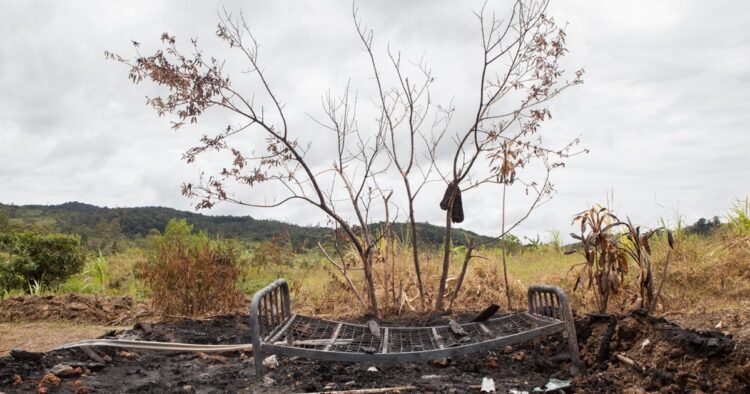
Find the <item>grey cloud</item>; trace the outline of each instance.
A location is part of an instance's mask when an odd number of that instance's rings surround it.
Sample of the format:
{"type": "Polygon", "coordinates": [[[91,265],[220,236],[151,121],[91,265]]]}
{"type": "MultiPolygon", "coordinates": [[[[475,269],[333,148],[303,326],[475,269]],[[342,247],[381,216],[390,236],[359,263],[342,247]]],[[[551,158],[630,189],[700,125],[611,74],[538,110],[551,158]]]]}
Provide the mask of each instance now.
{"type": "MultiPolygon", "coordinates": [[[[553,1],[551,13],[558,21],[569,22],[567,69],[586,67],[585,85],[568,91],[551,105],[553,120],[543,128],[551,143],[562,144],[579,135],[591,153],[570,159],[566,168],[555,173],[556,196],[518,229],[519,236],[545,234],[553,228],[569,233],[571,215],[604,198],[607,191],[614,190],[616,209],[649,226],[676,207],[688,221],[724,212],[734,197],[750,194],[746,181],[750,175],[747,157],[750,117],[750,32],[745,25],[750,3],[739,1],[705,2],[701,1],[627,2],[553,1]]],[[[243,61],[214,38],[218,2],[39,2],[5,1],[0,4],[0,158],[0,201],[19,203],[60,203],[72,199],[113,206],[165,205],[188,210],[192,203],[179,195],[179,184],[197,179],[199,172],[223,165],[224,161],[207,159],[188,166],[179,157],[204,132],[219,129],[232,120],[219,113],[210,114],[197,128],[176,133],[169,130],[169,119],[158,118],[144,104],[144,96],[160,92],[149,85],[133,86],[127,81],[127,67],[102,59],[105,48],[129,56],[131,38],[142,43],[144,53],[157,47],[159,35],[166,30],[184,40],[197,36],[206,53],[228,58],[227,68],[244,92],[258,87],[241,73],[243,61]]],[[[343,0],[334,2],[225,2],[231,12],[243,10],[261,44],[261,61],[279,97],[285,102],[292,128],[302,142],[311,141],[310,161],[319,169],[331,164],[331,138],[305,114],[320,115],[320,96],[328,89],[338,94],[349,80],[360,96],[360,128],[373,130],[371,73],[351,20],[351,3],[343,0]]],[[[376,51],[384,68],[387,45],[413,60],[426,59],[436,76],[435,98],[444,104],[453,98],[458,111],[451,132],[461,130],[475,104],[480,52],[477,22],[471,11],[481,7],[482,1],[400,1],[359,2],[360,17],[375,30],[376,51]]],[[[500,213],[498,187],[467,193],[467,220],[462,226],[487,234],[498,233],[500,213]]],[[[280,210],[258,210],[226,205],[217,206],[211,213],[246,215],[309,224],[326,223],[325,219],[299,203],[280,210]]],[[[418,220],[441,224],[443,216],[435,201],[444,187],[438,182],[428,185],[418,199],[418,220]]],[[[514,190],[507,216],[520,216],[525,205],[521,190],[514,190]]],[[[258,136],[245,136],[237,143],[261,149],[264,140],[258,136]]],[[[507,3],[492,5],[502,15],[507,3]]],[[[280,190],[263,190],[270,199],[280,190]]],[[[398,187],[397,178],[383,181],[398,187]]]]}

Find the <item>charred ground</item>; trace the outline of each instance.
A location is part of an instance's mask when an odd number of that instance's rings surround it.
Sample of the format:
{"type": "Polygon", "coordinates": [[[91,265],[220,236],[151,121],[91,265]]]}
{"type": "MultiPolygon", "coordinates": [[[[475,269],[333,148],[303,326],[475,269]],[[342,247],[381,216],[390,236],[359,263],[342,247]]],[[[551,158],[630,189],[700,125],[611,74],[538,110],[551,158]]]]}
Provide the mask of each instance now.
{"type": "MultiPolygon", "coordinates": [[[[718,330],[702,331],[684,328],[667,320],[634,312],[623,316],[590,315],[579,317],[577,327],[582,357],[588,368],[579,376],[570,376],[563,338],[549,337],[536,344],[530,343],[494,352],[428,363],[413,363],[398,365],[375,365],[377,372],[367,371],[372,365],[329,362],[279,357],[279,367],[269,371],[265,382],[255,378],[251,352],[233,352],[220,355],[185,353],[159,353],[98,348],[96,352],[101,359],[97,361],[80,349],[36,353],[14,352],[0,360],[0,390],[7,393],[37,391],[48,392],[298,392],[404,386],[412,386],[414,392],[477,392],[483,377],[493,378],[500,392],[512,389],[529,391],[546,383],[550,378],[571,379],[574,392],[748,392],[750,388],[750,355],[747,338],[718,330]],[[634,361],[635,365],[624,363],[621,358],[634,361]]],[[[200,320],[187,319],[153,324],[139,323],[129,330],[109,332],[106,336],[159,341],[174,341],[205,344],[250,343],[248,319],[241,313],[200,320]]],[[[425,324],[426,316],[410,316],[398,320],[399,324],[425,324]]],[[[746,313],[734,313],[735,329],[746,326],[746,313]]],[[[696,326],[701,326],[699,317],[691,317],[696,326]]],[[[439,318],[430,324],[445,324],[439,318]]],[[[465,313],[459,320],[473,316],[465,313]]],[[[383,326],[397,321],[383,321],[383,326]]]]}

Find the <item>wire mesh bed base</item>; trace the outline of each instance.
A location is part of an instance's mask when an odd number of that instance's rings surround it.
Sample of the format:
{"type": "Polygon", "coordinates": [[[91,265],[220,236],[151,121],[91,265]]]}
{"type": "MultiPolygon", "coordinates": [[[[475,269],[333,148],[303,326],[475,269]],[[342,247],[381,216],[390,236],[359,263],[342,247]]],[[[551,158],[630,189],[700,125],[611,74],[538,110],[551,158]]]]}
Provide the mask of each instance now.
{"type": "Polygon", "coordinates": [[[286,281],[279,279],[255,294],[251,305],[250,318],[256,370],[259,377],[263,374],[263,353],[303,357],[321,360],[380,363],[396,363],[422,361],[493,350],[557,333],[563,333],[567,338],[573,364],[579,364],[576,334],[567,298],[560,288],[535,284],[529,288],[529,310],[509,314],[481,322],[425,327],[401,327],[355,324],[322,319],[291,313],[288,287],[286,281]]]}

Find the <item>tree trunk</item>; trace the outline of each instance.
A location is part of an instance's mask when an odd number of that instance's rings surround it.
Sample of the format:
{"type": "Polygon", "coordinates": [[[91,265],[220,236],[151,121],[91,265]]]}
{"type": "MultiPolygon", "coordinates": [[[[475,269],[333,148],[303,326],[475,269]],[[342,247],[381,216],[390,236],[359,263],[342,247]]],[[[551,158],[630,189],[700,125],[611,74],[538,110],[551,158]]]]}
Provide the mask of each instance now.
{"type": "MultiPolygon", "coordinates": [[[[414,264],[420,298],[422,308],[426,307],[425,306],[425,299],[422,279],[421,274],[421,270],[419,261],[418,246],[418,238],[414,212],[413,202],[410,198],[409,203],[409,218],[411,229],[411,244],[414,264]]],[[[409,187],[407,183],[407,190],[409,190],[409,187]]]]}
{"type": "Polygon", "coordinates": [[[473,256],[472,256],[474,245],[472,244],[468,246],[466,254],[464,258],[462,269],[460,274],[457,280],[456,288],[451,297],[449,305],[449,309],[452,309],[454,303],[459,293],[467,271],[468,265],[470,261],[473,256]]]}
{"type": "Polygon", "coordinates": [[[369,299],[370,311],[373,317],[377,319],[379,315],[377,299],[375,291],[375,286],[373,278],[372,269],[372,265],[371,256],[368,252],[367,254],[361,256],[363,263],[365,279],[366,280],[368,297],[369,299]]]}
{"type": "Polygon", "coordinates": [[[511,292],[508,277],[507,270],[506,251],[507,243],[506,245],[505,231],[506,197],[506,186],[505,182],[503,185],[502,202],[502,210],[503,208],[502,217],[501,228],[502,258],[503,272],[504,278],[505,290],[507,302],[507,306],[508,310],[512,310],[511,292]]]}
{"type": "Polygon", "coordinates": [[[443,259],[442,272],[439,285],[435,307],[437,311],[444,310],[443,301],[450,262],[451,250],[451,235],[452,213],[453,198],[451,196],[451,200],[446,211],[446,222],[444,240],[444,255],[443,259]]]}

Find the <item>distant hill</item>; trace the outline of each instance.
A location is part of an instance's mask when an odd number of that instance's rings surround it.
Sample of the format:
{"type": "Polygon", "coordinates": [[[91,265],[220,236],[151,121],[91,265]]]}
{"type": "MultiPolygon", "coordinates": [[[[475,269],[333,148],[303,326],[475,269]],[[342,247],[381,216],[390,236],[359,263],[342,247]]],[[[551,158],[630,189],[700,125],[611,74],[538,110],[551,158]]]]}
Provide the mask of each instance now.
{"type": "MultiPolygon", "coordinates": [[[[197,229],[216,235],[248,242],[255,242],[269,240],[278,235],[289,236],[295,246],[311,245],[330,236],[332,229],[324,227],[301,226],[273,220],[258,220],[248,216],[212,216],[162,207],[106,208],[78,202],[69,202],[58,205],[14,205],[0,204],[0,212],[8,216],[10,222],[22,227],[25,226],[60,232],[78,234],[89,240],[124,237],[131,240],[146,236],[153,230],[163,231],[168,221],[174,218],[185,219],[197,229]]],[[[428,244],[440,244],[445,228],[424,223],[418,223],[418,231],[421,242],[428,244]]],[[[453,229],[453,238],[456,244],[464,244],[467,235],[470,239],[485,240],[490,239],[472,232],[453,229]]],[[[397,231],[404,235],[408,226],[404,224],[398,224],[397,231]]]]}

